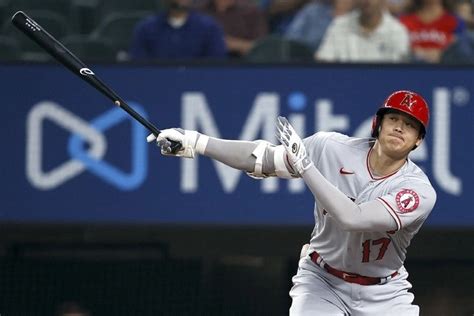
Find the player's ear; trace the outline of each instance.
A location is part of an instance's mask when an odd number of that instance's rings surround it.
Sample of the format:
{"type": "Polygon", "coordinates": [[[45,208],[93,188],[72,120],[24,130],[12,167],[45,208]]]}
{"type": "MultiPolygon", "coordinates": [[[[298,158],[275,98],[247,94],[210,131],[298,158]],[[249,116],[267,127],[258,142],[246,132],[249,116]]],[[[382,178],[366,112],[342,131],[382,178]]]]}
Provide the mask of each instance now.
{"type": "Polygon", "coordinates": [[[377,127],[377,139],[380,134],[382,129],[383,116],[380,120],[380,122],[377,127]]]}
{"type": "Polygon", "coordinates": [[[418,137],[418,138],[415,144],[416,147],[419,147],[423,141],[423,136],[422,138],[421,133],[418,137]]]}
{"type": "Polygon", "coordinates": [[[417,140],[415,144],[415,148],[419,147],[419,146],[423,141],[425,134],[425,130],[421,123],[419,121],[418,124],[418,128],[417,126],[418,131],[418,135],[417,140]]]}

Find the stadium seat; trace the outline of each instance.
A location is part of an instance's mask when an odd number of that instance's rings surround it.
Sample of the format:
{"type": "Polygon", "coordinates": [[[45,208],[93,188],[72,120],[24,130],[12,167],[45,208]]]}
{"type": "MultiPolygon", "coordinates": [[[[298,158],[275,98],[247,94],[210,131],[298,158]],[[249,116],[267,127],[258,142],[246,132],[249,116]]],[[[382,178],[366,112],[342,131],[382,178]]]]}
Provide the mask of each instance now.
{"type": "Polygon", "coordinates": [[[70,14],[71,20],[76,34],[90,34],[94,28],[98,25],[101,17],[100,8],[101,0],[71,0],[71,5],[70,14]]]}
{"type": "Polygon", "coordinates": [[[88,36],[78,35],[71,35],[60,40],[66,48],[67,48],[80,59],[86,61],[115,61],[117,52],[115,51],[111,42],[104,39],[95,39],[88,36]]]}
{"type": "Polygon", "coordinates": [[[91,38],[98,40],[106,40],[110,41],[118,52],[118,60],[121,61],[128,59],[123,55],[126,55],[129,47],[134,28],[138,22],[147,16],[153,14],[153,12],[147,11],[133,11],[135,12],[123,13],[113,13],[106,16],[101,24],[95,29],[91,35],[91,38]]]}
{"type": "MultiPolygon", "coordinates": [[[[44,10],[51,11],[65,18],[68,16],[70,7],[70,1],[64,0],[13,0],[9,2],[9,7],[12,14],[16,11],[20,10],[26,12],[28,15],[28,12],[33,11],[44,10]]],[[[1,1],[9,1],[7,0],[0,0],[1,1]]]]}
{"type": "Polygon", "coordinates": [[[124,0],[106,1],[100,0],[71,0],[71,18],[75,27],[78,31],[79,34],[89,34],[108,16],[116,14],[120,14],[138,11],[148,11],[151,13],[161,9],[163,5],[163,1],[157,0],[134,0],[136,1],[124,0]]]}
{"type": "Polygon", "coordinates": [[[291,40],[288,40],[276,35],[270,35],[258,41],[245,57],[245,60],[252,62],[264,63],[279,62],[308,62],[313,61],[313,52],[311,48],[299,42],[291,40]]]}
{"type": "Polygon", "coordinates": [[[9,18],[8,14],[10,13],[10,2],[11,4],[12,0],[0,0],[0,21],[4,21],[8,19],[9,18]]]}
{"type": "Polygon", "coordinates": [[[102,1],[101,7],[102,15],[104,16],[110,14],[114,12],[120,12],[124,13],[132,11],[155,11],[161,8],[163,0],[136,0],[132,1],[128,0],[116,0],[112,1],[102,1]]]}
{"type": "MultiPolygon", "coordinates": [[[[42,27],[55,38],[60,38],[69,34],[69,27],[65,18],[55,12],[44,10],[39,10],[35,11],[30,11],[26,13],[38,23],[42,27]]],[[[3,26],[3,34],[10,37],[15,38],[18,42],[22,51],[22,55],[28,56],[29,55],[42,55],[43,51],[39,46],[25,35],[23,34],[13,26],[10,20],[6,20],[3,26]]]]}
{"type": "Polygon", "coordinates": [[[19,46],[16,40],[9,38],[5,36],[0,36],[0,62],[17,60],[19,57],[21,51],[19,46]]]}

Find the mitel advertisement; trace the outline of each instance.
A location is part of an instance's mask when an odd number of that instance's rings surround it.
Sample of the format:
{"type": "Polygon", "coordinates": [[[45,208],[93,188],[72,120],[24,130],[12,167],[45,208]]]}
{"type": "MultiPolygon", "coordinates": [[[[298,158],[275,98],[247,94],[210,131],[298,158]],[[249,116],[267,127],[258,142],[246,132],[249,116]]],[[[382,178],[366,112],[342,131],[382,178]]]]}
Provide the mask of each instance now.
{"type": "MultiPolygon", "coordinates": [[[[276,225],[312,225],[314,199],[301,180],[285,180],[274,178],[255,180],[243,173],[203,157],[184,159],[162,156],[155,145],[146,143],[147,129],[93,88],[59,65],[1,65],[2,101],[6,112],[2,119],[3,143],[2,168],[3,182],[0,221],[28,222],[173,223],[183,224],[276,225]]],[[[427,224],[434,226],[474,226],[474,215],[470,210],[468,195],[473,189],[474,169],[470,160],[473,153],[473,108],[474,86],[470,81],[472,69],[353,66],[275,67],[252,66],[230,67],[170,67],[127,65],[92,65],[91,69],[135,110],[160,128],[179,127],[198,131],[221,138],[251,140],[262,139],[275,143],[276,116],[285,115],[303,137],[318,131],[335,131],[359,137],[369,137],[373,114],[393,90],[408,89],[421,93],[430,104],[431,118],[426,139],[421,146],[411,153],[411,157],[428,175],[437,192],[438,200],[427,224]]]]}

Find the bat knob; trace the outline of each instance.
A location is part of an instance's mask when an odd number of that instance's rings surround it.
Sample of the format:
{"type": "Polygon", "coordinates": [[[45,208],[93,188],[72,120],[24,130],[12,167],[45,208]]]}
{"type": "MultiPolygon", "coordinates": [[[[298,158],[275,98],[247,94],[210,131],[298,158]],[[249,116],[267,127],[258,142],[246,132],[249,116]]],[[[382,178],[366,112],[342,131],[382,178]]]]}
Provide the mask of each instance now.
{"type": "Polygon", "coordinates": [[[146,139],[148,143],[153,142],[156,138],[156,136],[152,133],[153,134],[148,135],[146,139]]]}

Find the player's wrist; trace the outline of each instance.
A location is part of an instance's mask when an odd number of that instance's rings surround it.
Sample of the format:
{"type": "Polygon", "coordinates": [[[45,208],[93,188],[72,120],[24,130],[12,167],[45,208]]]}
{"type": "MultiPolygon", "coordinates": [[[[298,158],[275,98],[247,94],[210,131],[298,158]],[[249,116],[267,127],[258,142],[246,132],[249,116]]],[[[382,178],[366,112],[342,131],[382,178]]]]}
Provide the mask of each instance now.
{"type": "Polygon", "coordinates": [[[203,134],[197,133],[197,136],[195,146],[195,152],[198,154],[204,154],[206,148],[209,140],[209,136],[203,134]]]}
{"type": "Polygon", "coordinates": [[[296,171],[298,175],[303,175],[307,170],[313,166],[313,162],[311,160],[308,156],[304,156],[306,157],[302,157],[293,163],[293,167],[296,171]]]}
{"type": "Polygon", "coordinates": [[[307,170],[313,166],[313,161],[312,163],[311,159],[307,156],[303,158],[301,162],[301,173],[299,174],[302,174],[307,171],[307,170]]]}

